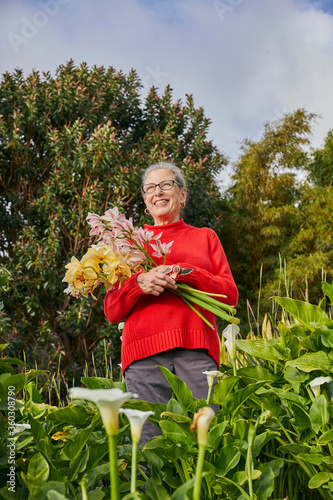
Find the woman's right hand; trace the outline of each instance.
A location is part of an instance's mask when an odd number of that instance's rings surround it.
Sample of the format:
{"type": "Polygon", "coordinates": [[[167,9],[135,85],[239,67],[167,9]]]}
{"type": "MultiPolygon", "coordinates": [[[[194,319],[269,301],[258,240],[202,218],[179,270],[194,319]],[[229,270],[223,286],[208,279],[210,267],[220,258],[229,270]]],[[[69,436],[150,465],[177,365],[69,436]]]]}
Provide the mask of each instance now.
{"type": "Polygon", "coordinates": [[[162,265],[152,269],[147,272],[143,272],[137,276],[137,282],[142,291],[147,294],[151,294],[157,296],[161,294],[166,288],[177,289],[177,286],[175,280],[171,276],[164,274],[168,267],[167,265],[162,265]]]}

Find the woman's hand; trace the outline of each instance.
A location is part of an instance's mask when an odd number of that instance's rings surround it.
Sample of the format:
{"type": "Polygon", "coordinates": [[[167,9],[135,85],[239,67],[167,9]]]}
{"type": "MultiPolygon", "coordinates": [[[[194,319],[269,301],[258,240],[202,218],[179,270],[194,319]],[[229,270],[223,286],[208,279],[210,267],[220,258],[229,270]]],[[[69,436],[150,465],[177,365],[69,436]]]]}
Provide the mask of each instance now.
{"type": "Polygon", "coordinates": [[[166,288],[177,289],[177,286],[174,279],[168,275],[163,273],[168,269],[168,265],[161,265],[154,268],[147,272],[143,272],[137,276],[137,282],[142,291],[147,294],[151,294],[157,296],[161,294],[166,288]]]}

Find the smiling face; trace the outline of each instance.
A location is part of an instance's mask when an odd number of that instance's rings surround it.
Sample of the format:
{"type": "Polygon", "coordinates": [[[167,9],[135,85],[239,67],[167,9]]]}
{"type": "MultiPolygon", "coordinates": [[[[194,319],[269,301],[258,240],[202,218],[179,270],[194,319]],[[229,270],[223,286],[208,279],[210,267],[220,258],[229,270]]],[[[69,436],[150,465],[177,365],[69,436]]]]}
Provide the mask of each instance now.
{"type": "MultiPolygon", "coordinates": [[[[146,193],[144,196],[144,200],[147,207],[154,220],[154,225],[163,225],[172,223],[180,220],[180,214],[181,204],[186,201],[186,188],[182,188],[175,184],[174,183],[173,189],[164,192],[158,185],[153,193],[146,193]]],[[[150,172],[145,179],[145,184],[153,183],[158,184],[165,180],[175,180],[175,176],[173,172],[168,169],[157,169],[150,172]]]]}

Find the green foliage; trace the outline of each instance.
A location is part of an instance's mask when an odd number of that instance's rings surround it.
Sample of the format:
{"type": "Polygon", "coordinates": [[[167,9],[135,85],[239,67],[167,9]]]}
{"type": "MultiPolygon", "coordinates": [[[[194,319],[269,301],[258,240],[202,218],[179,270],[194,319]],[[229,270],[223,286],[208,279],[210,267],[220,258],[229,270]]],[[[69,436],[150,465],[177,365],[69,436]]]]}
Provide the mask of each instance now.
{"type": "MultiPolygon", "coordinates": [[[[63,292],[64,267],[72,255],[81,254],[91,241],[85,220],[89,212],[103,213],[106,209],[116,205],[137,223],[149,222],[143,211],[144,205],[140,192],[141,173],[148,165],[163,159],[172,159],[184,168],[190,195],[185,215],[191,224],[214,226],[221,197],[214,179],[227,162],[207,137],[209,122],[201,108],[197,109],[191,96],[186,96],[186,102],[174,101],[169,86],[160,97],[154,87],[143,101],[140,96],[142,84],[134,70],[127,75],[112,68],[97,67],[89,68],[85,63],[76,68],[72,61],[57,69],[56,74],[33,72],[25,78],[20,70],[3,75],[0,85],[0,257],[13,278],[2,293],[5,311],[0,318],[0,327],[5,338],[10,339],[10,351],[22,358],[24,350],[29,364],[37,362],[39,367],[56,372],[60,357],[69,379],[82,375],[83,360],[89,361],[91,352],[101,351],[101,341],[108,339],[108,350],[114,367],[119,362],[120,346],[118,328],[109,325],[103,314],[103,292],[99,291],[97,304],[91,299],[70,300],[63,292]]],[[[104,358],[102,353],[96,361],[98,370],[103,369],[104,358]]]]}

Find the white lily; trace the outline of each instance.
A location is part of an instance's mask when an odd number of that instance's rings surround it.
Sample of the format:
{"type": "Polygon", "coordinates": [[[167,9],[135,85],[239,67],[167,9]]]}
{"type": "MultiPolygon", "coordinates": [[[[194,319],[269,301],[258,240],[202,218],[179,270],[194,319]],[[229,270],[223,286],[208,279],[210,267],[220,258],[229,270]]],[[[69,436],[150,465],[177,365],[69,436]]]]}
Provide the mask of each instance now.
{"type": "Polygon", "coordinates": [[[217,378],[223,377],[223,373],[219,371],[215,370],[216,371],[209,371],[201,372],[207,376],[208,390],[207,400],[207,404],[208,406],[209,402],[213,385],[214,383],[214,379],[217,378]]]}
{"type": "Polygon", "coordinates": [[[69,395],[71,398],[84,399],[94,402],[98,408],[108,437],[110,464],[110,482],[111,486],[110,490],[111,500],[120,500],[120,494],[117,460],[117,440],[119,425],[119,410],[123,403],[132,397],[137,397],[137,395],[130,392],[123,392],[120,388],[104,389],[91,389],[74,387],[69,390],[69,395]]]}
{"type": "Polygon", "coordinates": [[[313,392],[315,396],[316,397],[320,395],[320,386],[324,384],[324,383],[328,383],[332,381],[332,379],[331,378],[327,376],[328,377],[318,377],[312,380],[309,385],[313,392]]]}
{"type": "Polygon", "coordinates": [[[125,322],[120,322],[118,325],[118,331],[121,332],[123,331],[125,324],[125,322]]]}
{"type": "Polygon", "coordinates": [[[154,411],[144,411],[132,409],[125,408],[121,408],[119,412],[125,414],[128,419],[130,423],[131,433],[132,440],[138,444],[141,436],[143,426],[145,422],[149,416],[154,415],[154,411]]]}
{"type": "Polygon", "coordinates": [[[107,434],[110,435],[114,435],[118,434],[119,422],[119,410],[126,400],[130,399],[132,397],[137,397],[137,395],[130,392],[123,392],[120,388],[104,389],[94,389],[80,388],[76,387],[69,390],[69,396],[72,398],[85,399],[94,402],[98,408],[107,434]]]}
{"type": "Polygon", "coordinates": [[[232,360],[233,368],[234,375],[237,376],[236,361],[236,338],[239,333],[240,330],[237,324],[232,323],[227,326],[223,331],[223,335],[225,339],[226,339],[224,343],[229,353],[231,360],[232,360]]]}
{"type": "Polygon", "coordinates": [[[149,416],[154,415],[154,411],[144,411],[132,409],[127,409],[121,408],[120,412],[126,415],[130,423],[132,442],[132,458],[131,481],[131,493],[134,493],[136,490],[136,480],[137,458],[137,449],[138,445],[141,435],[143,426],[145,422],[149,416]]]}
{"type": "Polygon", "coordinates": [[[207,444],[209,426],[211,422],[215,416],[215,412],[210,406],[200,408],[198,412],[194,415],[193,420],[191,427],[191,430],[197,430],[197,435],[199,450],[195,476],[195,480],[193,492],[193,500],[200,500],[201,481],[204,462],[204,457],[207,444]]]}

